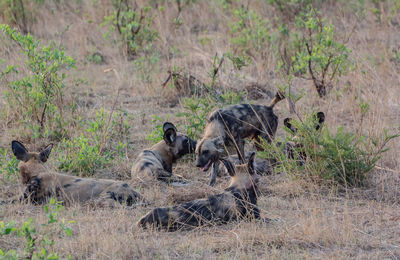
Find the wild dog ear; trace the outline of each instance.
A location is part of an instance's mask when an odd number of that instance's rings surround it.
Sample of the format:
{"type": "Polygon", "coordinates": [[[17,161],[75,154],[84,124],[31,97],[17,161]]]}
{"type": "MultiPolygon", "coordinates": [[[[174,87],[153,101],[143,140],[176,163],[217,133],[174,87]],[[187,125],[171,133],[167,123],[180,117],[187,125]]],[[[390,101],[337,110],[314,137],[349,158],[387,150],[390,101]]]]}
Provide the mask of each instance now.
{"type": "Polygon", "coordinates": [[[53,144],[49,144],[41,153],[40,151],[39,157],[40,161],[45,162],[47,161],[53,147],[53,144]]]}
{"type": "Polygon", "coordinates": [[[13,153],[16,157],[17,159],[25,162],[29,160],[29,154],[27,150],[22,143],[19,142],[15,140],[13,140],[11,144],[13,153]]]}
{"type": "Polygon", "coordinates": [[[317,120],[318,118],[318,123],[316,125],[316,130],[318,130],[322,127],[322,123],[323,124],[325,120],[325,116],[323,112],[318,112],[316,116],[317,120]]]}
{"type": "Polygon", "coordinates": [[[175,127],[172,123],[168,122],[166,122],[165,124],[164,122],[163,129],[164,134],[163,137],[164,141],[170,146],[174,144],[176,140],[177,133],[176,133],[177,131],[175,127]]]}
{"type": "Polygon", "coordinates": [[[290,118],[285,118],[284,121],[284,125],[293,132],[295,133],[297,132],[297,128],[293,126],[290,122],[292,119],[290,118]]]}
{"type": "Polygon", "coordinates": [[[248,170],[250,175],[253,175],[255,172],[255,159],[256,153],[254,152],[252,152],[248,160],[248,170]]]}
{"type": "Polygon", "coordinates": [[[223,158],[222,158],[219,160],[223,163],[226,168],[228,173],[231,177],[235,176],[235,168],[231,161],[227,159],[223,158]]]}

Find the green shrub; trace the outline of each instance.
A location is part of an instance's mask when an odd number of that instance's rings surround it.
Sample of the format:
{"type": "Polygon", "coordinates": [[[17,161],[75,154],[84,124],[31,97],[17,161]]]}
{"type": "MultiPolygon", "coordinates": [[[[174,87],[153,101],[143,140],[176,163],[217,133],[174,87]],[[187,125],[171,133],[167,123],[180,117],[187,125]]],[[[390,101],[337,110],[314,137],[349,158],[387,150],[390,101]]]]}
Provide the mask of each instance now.
{"type": "Polygon", "coordinates": [[[227,56],[234,64],[235,68],[239,69],[251,63],[252,58],[261,55],[263,59],[268,51],[268,47],[270,43],[270,29],[265,19],[260,16],[254,11],[243,7],[243,6],[233,11],[234,21],[230,25],[231,44],[233,49],[227,56]]]}
{"type": "Polygon", "coordinates": [[[64,139],[58,146],[59,153],[58,160],[58,169],[76,173],[81,176],[90,176],[97,170],[105,168],[113,161],[123,157],[125,154],[124,150],[127,142],[126,139],[129,133],[130,126],[129,126],[126,113],[116,113],[108,114],[103,109],[96,112],[96,116],[93,120],[89,120],[84,123],[85,131],[78,136],[71,139],[64,139]]]}
{"type": "Polygon", "coordinates": [[[29,72],[24,75],[23,69],[15,65],[8,65],[5,71],[0,71],[0,79],[6,86],[5,94],[9,111],[14,114],[29,132],[24,133],[31,138],[36,138],[44,136],[52,136],[59,139],[65,135],[65,128],[67,121],[65,116],[66,112],[72,106],[64,101],[64,91],[66,75],[63,71],[74,66],[75,62],[70,56],[66,56],[64,51],[53,43],[47,46],[41,45],[39,40],[35,40],[33,36],[29,35],[23,35],[6,25],[0,25],[0,28],[3,32],[15,45],[15,47],[21,49],[22,53],[25,57],[26,66],[29,72]]]}
{"type": "Polygon", "coordinates": [[[8,222],[0,221],[0,237],[9,236],[15,236],[24,238],[25,242],[25,247],[23,253],[19,248],[17,251],[12,249],[7,251],[1,247],[0,252],[0,259],[59,259],[58,253],[54,252],[55,238],[66,235],[71,238],[72,234],[72,231],[69,225],[75,222],[73,221],[66,222],[64,219],[58,219],[59,214],[64,210],[63,206],[53,198],[49,201],[49,204],[44,206],[45,213],[48,214],[48,221],[39,225],[31,218],[26,221],[20,226],[16,226],[14,221],[8,222]]]}
{"type": "Polygon", "coordinates": [[[13,154],[8,151],[10,150],[4,149],[4,150],[0,148],[0,174],[5,175],[8,180],[19,176],[18,165],[19,162],[13,154]]]}
{"type": "Polygon", "coordinates": [[[111,0],[113,8],[113,13],[109,16],[104,17],[103,26],[107,26],[109,30],[108,34],[112,32],[117,31],[122,41],[124,50],[129,57],[135,57],[139,52],[146,51],[151,51],[152,47],[152,42],[157,39],[158,35],[157,31],[151,28],[153,17],[151,13],[152,8],[151,6],[137,7],[132,7],[137,5],[128,0],[111,0]]]}
{"type": "Polygon", "coordinates": [[[333,25],[328,23],[326,19],[320,18],[320,14],[312,8],[304,15],[298,15],[295,28],[292,30],[286,26],[281,26],[280,31],[280,38],[278,46],[284,46],[279,49],[280,53],[281,61],[278,67],[290,81],[293,76],[312,79],[315,86],[320,97],[324,97],[333,86],[333,82],[340,76],[346,73],[353,66],[349,55],[351,51],[345,45],[339,41],[333,25]]]}
{"type": "Polygon", "coordinates": [[[295,138],[292,132],[285,128],[287,131],[286,139],[280,142],[284,144],[288,141],[299,143],[301,145],[295,149],[294,160],[289,160],[284,152],[284,145],[277,146],[276,141],[272,144],[263,143],[263,147],[265,151],[260,153],[261,156],[267,158],[276,158],[280,164],[278,169],[300,177],[305,173],[309,176],[315,176],[322,179],[329,180],[345,187],[353,187],[365,185],[368,178],[368,173],[375,167],[376,163],[387,150],[385,147],[389,141],[400,135],[389,135],[384,131],[384,136],[379,139],[362,135],[358,135],[345,131],[341,125],[334,134],[325,126],[322,132],[315,130],[316,121],[315,116],[312,114],[302,121],[292,120],[291,123],[298,129],[295,138]],[[300,159],[303,153],[306,157],[306,163],[302,165],[297,163],[300,159]]]}
{"type": "Polygon", "coordinates": [[[168,121],[169,116],[167,115],[165,120],[160,117],[156,115],[153,115],[152,123],[153,127],[153,129],[151,133],[145,139],[151,141],[152,144],[155,144],[159,142],[163,139],[164,132],[163,131],[163,124],[168,121]]]}

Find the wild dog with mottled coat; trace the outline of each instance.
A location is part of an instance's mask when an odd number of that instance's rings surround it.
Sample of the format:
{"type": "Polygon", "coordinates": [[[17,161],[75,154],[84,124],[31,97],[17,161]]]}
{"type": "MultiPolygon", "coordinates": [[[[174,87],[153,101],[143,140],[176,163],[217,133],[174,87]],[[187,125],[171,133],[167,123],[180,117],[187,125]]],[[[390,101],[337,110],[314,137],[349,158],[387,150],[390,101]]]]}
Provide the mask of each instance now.
{"type": "Polygon", "coordinates": [[[203,225],[209,225],[223,223],[239,219],[248,218],[260,219],[260,212],[257,206],[257,184],[260,178],[255,171],[254,166],[255,153],[253,153],[246,164],[238,165],[234,166],[229,160],[221,159],[231,177],[231,182],[228,188],[223,193],[211,196],[205,199],[200,199],[184,203],[176,206],[156,208],[152,210],[144,216],[137,222],[138,226],[145,228],[148,226],[153,227],[160,228],[172,231],[182,228],[195,227],[203,225]]]}
{"type": "Polygon", "coordinates": [[[13,153],[20,162],[18,166],[21,176],[21,181],[25,188],[21,201],[28,201],[34,204],[40,204],[45,203],[52,197],[69,205],[73,203],[85,203],[93,205],[114,207],[118,204],[129,206],[134,206],[140,203],[146,203],[140,194],[135,191],[126,183],[119,181],[102,179],[82,178],[59,173],[49,170],[44,163],[47,161],[51,152],[53,145],[48,145],[42,152],[29,152],[22,143],[14,140],[11,145],[13,153]]]}
{"type": "MultiPolygon", "coordinates": [[[[219,159],[225,155],[225,147],[235,148],[237,154],[241,162],[244,163],[244,138],[249,138],[258,142],[262,138],[270,142],[276,132],[278,124],[278,117],[274,114],[273,109],[274,105],[285,98],[279,91],[271,102],[269,106],[260,105],[244,104],[233,105],[223,109],[219,109],[211,113],[208,119],[204,132],[204,136],[198,143],[196,149],[196,155],[197,157],[196,166],[201,168],[205,173],[213,165],[213,171],[210,180],[210,185],[214,185],[219,166],[219,159]]],[[[261,147],[256,143],[257,150],[261,150],[261,147]]]]}
{"type": "Polygon", "coordinates": [[[170,183],[170,182],[181,181],[178,177],[172,174],[172,164],[185,155],[195,151],[196,141],[193,140],[186,135],[178,133],[175,127],[172,123],[166,122],[163,126],[163,140],[156,144],[148,150],[145,150],[140,153],[133,166],[131,172],[133,178],[138,178],[146,182],[150,182],[154,180],[159,180],[170,183]]]}
{"type": "MultiPolygon", "coordinates": [[[[294,141],[292,142],[288,142],[284,144],[284,152],[289,159],[296,159],[298,160],[298,164],[302,165],[306,162],[307,157],[304,151],[301,151],[302,147],[303,147],[301,143],[296,140],[300,138],[301,138],[298,134],[298,129],[292,124],[289,122],[293,119],[289,118],[285,118],[284,121],[284,125],[291,131],[294,136],[294,141]]],[[[316,131],[320,130],[325,120],[325,115],[323,112],[319,112],[315,115],[314,116],[315,118],[313,119],[315,123],[314,127],[316,131]]]]}

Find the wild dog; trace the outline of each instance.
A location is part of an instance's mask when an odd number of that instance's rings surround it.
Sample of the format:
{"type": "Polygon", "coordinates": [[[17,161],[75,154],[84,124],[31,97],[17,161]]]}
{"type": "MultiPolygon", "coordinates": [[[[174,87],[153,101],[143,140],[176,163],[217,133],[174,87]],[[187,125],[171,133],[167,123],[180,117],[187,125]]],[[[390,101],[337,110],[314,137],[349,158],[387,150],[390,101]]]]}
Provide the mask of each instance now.
{"type": "Polygon", "coordinates": [[[20,201],[28,201],[34,204],[39,204],[46,203],[52,196],[68,205],[75,202],[80,203],[85,203],[112,207],[119,203],[130,207],[140,203],[146,203],[140,194],[135,191],[126,183],[119,181],[102,179],[82,178],[59,173],[49,170],[44,163],[48,160],[50,154],[53,147],[52,143],[40,152],[29,152],[22,143],[14,140],[11,144],[13,153],[20,162],[18,166],[21,176],[21,182],[25,189],[20,201]]]}
{"type": "MultiPolygon", "coordinates": [[[[273,164],[271,161],[272,160],[257,157],[254,162],[255,164],[255,170],[258,175],[263,176],[269,175],[272,174],[272,170],[273,164]]],[[[239,165],[242,163],[237,155],[233,155],[228,158],[230,158],[234,165],[239,165]]],[[[247,162],[253,152],[245,152],[245,159],[247,162]]],[[[220,166],[220,171],[218,172],[221,172],[221,168],[220,166]]]]}
{"type": "MultiPolygon", "coordinates": [[[[302,137],[298,135],[298,129],[292,124],[289,122],[293,119],[289,118],[285,118],[284,120],[284,124],[292,133],[294,137],[294,141],[292,142],[288,142],[284,144],[284,152],[286,156],[290,159],[297,159],[299,165],[303,165],[306,161],[307,157],[305,152],[303,150],[302,152],[303,145],[297,140],[302,137]]],[[[313,119],[315,123],[314,127],[316,131],[320,130],[325,120],[325,114],[322,112],[318,112],[313,119]]]]}
{"type": "Polygon", "coordinates": [[[211,196],[207,198],[195,200],[171,207],[162,207],[153,209],[140,219],[136,224],[140,227],[146,228],[147,226],[165,229],[169,231],[173,231],[178,229],[185,228],[195,227],[203,225],[225,223],[239,219],[248,218],[260,219],[260,212],[257,206],[257,184],[260,178],[255,171],[254,165],[255,153],[252,153],[247,163],[234,166],[229,160],[221,159],[231,177],[231,181],[229,186],[223,193],[211,196]]]}
{"type": "MultiPolygon", "coordinates": [[[[278,124],[278,117],[273,113],[273,106],[284,98],[283,93],[277,92],[269,106],[245,104],[232,105],[224,109],[219,109],[211,113],[208,118],[203,137],[198,143],[196,149],[197,160],[195,165],[205,172],[213,165],[213,171],[210,180],[210,186],[214,185],[219,166],[219,159],[225,155],[225,147],[234,148],[241,162],[244,163],[244,138],[249,138],[256,141],[262,138],[270,142],[276,132],[278,124]]],[[[256,143],[257,150],[261,150],[261,147],[256,143]]]]}
{"type": "Polygon", "coordinates": [[[157,180],[163,181],[169,183],[181,180],[172,174],[172,165],[179,159],[185,155],[190,153],[194,153],[196,145],[196,141],[193,140],[186,135],[178,133],[174,125],[167,121],[163,126],[163,140],[151,147],[150,149],[142,151],[139,155],[134,164],[131,171],[132,177],[136,177],[146,182],[157,180]]]}

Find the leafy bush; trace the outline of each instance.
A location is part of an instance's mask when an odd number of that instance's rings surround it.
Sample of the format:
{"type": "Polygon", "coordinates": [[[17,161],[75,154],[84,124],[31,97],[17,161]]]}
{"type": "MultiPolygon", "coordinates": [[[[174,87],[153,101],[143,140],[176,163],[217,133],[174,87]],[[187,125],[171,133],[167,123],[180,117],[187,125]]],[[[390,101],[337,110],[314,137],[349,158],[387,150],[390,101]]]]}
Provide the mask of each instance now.
{"type": "Polygon", "coordinates": [[[0,221],[0,237],[16,235],[18,237],[23,237],[25,241],[25,245],[24,252],[17,251],[12,249],[7,251],[0,249],[0,258],[9,259],[58,259],[58,254],[53,251],[55,243],[54,238],[65,235],[72,237],[72,229],[67,225],[75,222],[73,221],[66,222],[64,219],[58,219],[58,214],[64,210],[63,206],[52,197],[48,205],[44,206],[45,213],[48,214],[48,219],[47,223],[43,223],[40,225],[36,224],[31,217],[20,226],[16,226],[14,222],[8,222],[0,221]],[[40,226],[42,230],[38,230],[40,226]]]}
{"type": "Polygon", "coordinates": [[[166,119],[165,120],[160,117],[156,115],[153,115],[152,124],[154,127],[154,128],[150,134],[146,137],[146,140],[148,140],[152,142],[152,144],[155,144],[161,141],[163,138],[164,133],[163,132],[163,124],[168,121],[169,116],[167,115],[166,119]]]}
{"type": "Polygon", "coordinates": [[[151,25],[153,18],[151,14],[152,6],[137,7],[136,3],[132,3],[128,0],[111,0],[114,9],[112,15],[104,17],[103,26],[108,26],[109,32],[117,31],[124,45],[124,50],[129,57],[135,57],[139,52],[151,50],[152,43],[158,36],[158,32],[152,29],[151,25]]]}
{"type": "Polygon", "coordinates": [[[58,169],[76,173],[81,176],[92,175],[96,170],[105,168],[114,160],[124,156],[124,151],[127,142],[124,141],[129,133],[130,126],[127,121],[125,113],[117,113],[107,114],[103,109],[96,112],[96,116],[94,120],[90,120],[85,125],[85,132],[74,138],[70,139],[65,139],[58,145],[59,155],[58,160],[59,164],[58,169]]]}
{"type": "Polygon", "coordinates": [[[352,64],[349,56],[351,51],[342,43],[338,41],[333,25],[327,23],[326,19],[320,18],[319,14],[316,10],[311,8],[305,15],[299,15],[296,22],[296,27],[291,32],[287,26],[282,26],[280,30],[281,42],[278,46],[284,46],[280,50],[281,63],[279,64],[279,68],[289,79],[293,76],[302,77],[312,80],[320,97],[325,96],[333,84],[337,77],[347,73],[352,64]]]}
{"type": "Polygon", "coordinates": [[[4,150],[0,148],[0,174],[1,174],[5,175],[7,179],[10,179],[16,176],[18,176],[19,173],[18,168],[18,163],[19,163],[15,156],[10,153],[9,150],[5,149],[4,150]]]}
{"type": "Polygon", "coordinates": [[[291,122],[297,129],[295,136],[289,129],[285,128],[288,133],[286,139],[280,142],[282,145],[271,144],[264,142],[262,144],[265,151],[260,153],[261,157],[272,158],[276,158],[280,164],[279,169],[289,173],[298,175],[303,172],[306,172],[308,176],[315,176],[323,179],[332,181],[345,187],[365,186],[369,172],[374,168],[376,163],[387,150],[385,147],[389,141],[400,135],[389,135],[385,132],[383,137],[379,139],[362,135],[358,135],[345,131],[343,127],[339,127],[334,135],[325,126],[322,132],[315,130],[316,121],[314,115],[312,114],[302,121],[292,120],[291,122]],[[294,160],[288,160],[287,156],[284,151],[284,145],[287,141],[301,144],[297,147],[294,147],[294,160]],[[302,159],[300,156],[306,157],[306,164],[301,164],[295,163],[302,159]]]}
{"type": "Polygon", "coordinates": [[[59,138],[65,135],[64,128],[66,124],[65,111],[70,108],[70,104],[66,104],[63,98],[66,75],[62,70],[74,67],[75,61],[70,56],[66,56],[64,51],[53,43],[47,46],[42,46],[39,40],[35,40],[33,36],[29,35],[23,35],[6,25],[0,25],[0,28],[10,40],[14,43],[16,47],[21,49],[22,53],[26,58],[26,65],[29,72],[25,74],[22,69],[15,65],[8,65],[5,71],[0,71],[0,78],[6,87],[5,93],[9,110],[15,115],[30,132],[25,134],[32,138],[37,138],[43,136],[52,136],[59,138]]]}
{"type": "Polygon", "coordinates": [[[264,57],[268,48],[267,48],[270,42],[270,29],[265,19],[260,16],[253,10],[248,10],[243,6],[233,11],[234,21],[230,25],[231,42],[233,49],[233,51],[227,55],[237,69],[239,69],[251,62],[251,58],[258,56],[264,57]]]}

